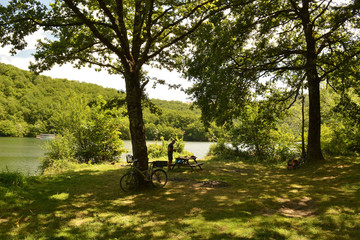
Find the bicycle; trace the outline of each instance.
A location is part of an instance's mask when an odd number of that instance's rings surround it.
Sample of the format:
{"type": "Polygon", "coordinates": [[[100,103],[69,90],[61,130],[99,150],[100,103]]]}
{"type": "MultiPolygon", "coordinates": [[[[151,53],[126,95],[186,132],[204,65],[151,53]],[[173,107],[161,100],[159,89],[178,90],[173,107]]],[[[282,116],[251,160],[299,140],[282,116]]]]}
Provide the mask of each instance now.
{"type": "Polygon", "coordinates": [[[161,167],[165,164],[160,161],[149,162],[149,168],[146,170],[140,170],[138,167],[138,160],[131,158],[129,161],[127,155],[127,162],[132,163],[130,168],[128,172],[123,175],[120,180],[120,188],[125,192],[129,192],[136,191],[139,186],[139,174],[143,177],[145,181],[149,181],[154,188],[161,188],[165,186],[167,182],[167,174],[162,168],[153,169],[157,167],[161,167]]]}

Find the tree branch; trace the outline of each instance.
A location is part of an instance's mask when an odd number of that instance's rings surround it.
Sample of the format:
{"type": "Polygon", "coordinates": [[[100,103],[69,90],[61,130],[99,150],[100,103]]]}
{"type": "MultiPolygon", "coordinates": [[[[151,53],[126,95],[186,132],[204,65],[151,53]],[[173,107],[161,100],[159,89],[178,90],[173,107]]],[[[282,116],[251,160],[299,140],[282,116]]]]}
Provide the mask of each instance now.
{"type": "Polygon", "coordinates": [[[141,35],[145,18],[145,14],[144,9],[147,7],[144,7],[142,1],[140,0],[135,0],[135,12],[133,30],[132,49],[132,53],[134,61],[137,61],[139,57],[142,43],[141,35]]]}
{"type": "Polygon", "coordinates": [[[127,34],[127,29],[124,21],[125,17],[124,15],[123,0],[116,0],[117,12],[119,25],[121,33],[122,38],[120,39],[122,43],[122,48],[123,48],[126,55],[127,60],[131,60],[131,56],[130,52],[129,41],[127,34]]]}
{"type": "MultiPolygon", "coordinates": [[[[322,8],[322,11],[313,19],[312,24],[313,25],[315,25],[316,20],[319,18],[328,10],[329,6],[332,2],[332,0],[327,0],[328,2],[326,6],[327,7],[322,8]]],[[[323,3],[318,4],[318,8],[313,11],[315,11],[321,7],[321,5],[326,1],[324,0],[321,2],[323,3]]]]}
{"type": "Polygon", "coordinates": [[[68,6],[76,15],[78,17],[87,25],[95,36],[96,37],[111,50],[121,58],[125,58],[124,57],[122,50],[114,46],[104,35],[100,33],[96,27],[95,27],[93,22],[88,19],[80,10],[79,8],[75,6],[72,0],[64,0],[64,1],[68,6]]]}
{"type": "Polygon", "coordinates": [[[224,10],[228,8],[226,5],[224,8],[220,8],[217,10],[213,12],[211,12],[202,17],[193,27],[183,34],[174,39],[168,43],[159,48],[159,49],[152,54],[147,57],[147,59],[150,59],[157,55],[165,49],[171,46],[185,38],[197,30],[200,25],[206,20],[215,12],[219,12],[224,10]]]}
{"type": "MultiPolygon", "coordinates": [[[[333,68],[329,70],[324,72],[325,73],[320,76],[320,79],[323,79],[328,75],[332,73],[341,68],[345,64],[349,61],[356,56],[360,54],[360,50],[357,51],[356,51],[352,54],[343,59],[342,60],[339,64],[332,64],[333,68]]],[[[329,62],[328,65],[330,65],[329,62]]]]}
{"type": "Polygon", "coordinates": [[[102,10],[103,10],[105,14],[109,19],[111,23],[111,27],[115,32],[120,41],[123,48],[124,50],[125,48],[125,52],[128,52],[128,49],[125,47],[129,47],[128,46],[124,40],[124,37],[122,33],[118,27],[116,23],[116,21],[114,17],[110,11],[107,7],[104,1],[100,0],[98,0],[99,5],[102,10]]]}
{"type": "Polygon", "coordinates": [[[99,66],[100,67],[110,68],[115,70],[117,72],[124,74],[124,73],[125,72],[111,64],[101,63],[97,61],[92,61],[87,58],[77,57],[73,59],[76,60],[80,60],[81,62],[85,62],[90,64],[99,66]]]}

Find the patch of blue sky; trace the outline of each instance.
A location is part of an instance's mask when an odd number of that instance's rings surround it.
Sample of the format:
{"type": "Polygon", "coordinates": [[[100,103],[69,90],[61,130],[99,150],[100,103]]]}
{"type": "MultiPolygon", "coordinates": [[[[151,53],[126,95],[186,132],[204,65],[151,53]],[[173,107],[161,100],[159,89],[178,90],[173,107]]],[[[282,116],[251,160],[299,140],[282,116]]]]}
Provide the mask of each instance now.
{"type": "MultiPolygon", "coordinates": [[[[54,0],[40,0],[41,3],[47,6],[49,6],[49,4],[54,2],[54,0]]],[[[9,4],[10,0],[1,0],[0,5],[1,5],[5,6],[9,4]]]]}
{"type": "Polygon", "coordinates": [[[23,50],[19,52],[15,55],[14,56],[21,58],[28,58],[32,57],[35,52],[35,49],[30,49],[26,50],[23,50]]]}

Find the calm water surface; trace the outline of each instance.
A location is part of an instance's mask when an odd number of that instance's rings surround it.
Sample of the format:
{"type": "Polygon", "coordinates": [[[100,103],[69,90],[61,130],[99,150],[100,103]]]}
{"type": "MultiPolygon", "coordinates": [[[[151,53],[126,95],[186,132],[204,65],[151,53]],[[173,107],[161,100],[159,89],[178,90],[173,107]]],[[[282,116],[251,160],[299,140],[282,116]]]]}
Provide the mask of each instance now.
{"type": "Polygon", "coordinates": [[[20,138],[4,137],[0,137],[0,171],[15,171],[22,172],[26,175],[36,175],[40,173],[39,169],[40,163],[40,159],[43,155],[44,151],[42,147],[45,144],[46,140],[41,140],[34,138],[20,138]]]}
{"type": "MultiPolygon", "coordinates": [[[[26,175],[37,175],[41,173],[39,168],[41,164],[41,159],[44,155],[44,146],[47,140],[42,140],[34,138],[18,138],[0,137],[0,171],[16,171],[24,173],[26,175]]],[[[193,153],[200,159],[205,157],[208,151],[211,144],[210,142],[185,142],[185,149],[188,151],[193,153]]],[[[124,146],[131,154],[131,142],[128,140],[124,140],[124,146]]],[[[147,145],[153,143],[153,141],[147,141],[147,145]]],[[[122,159],[125,159],[125,154],[123,154],[122,159]]]]}

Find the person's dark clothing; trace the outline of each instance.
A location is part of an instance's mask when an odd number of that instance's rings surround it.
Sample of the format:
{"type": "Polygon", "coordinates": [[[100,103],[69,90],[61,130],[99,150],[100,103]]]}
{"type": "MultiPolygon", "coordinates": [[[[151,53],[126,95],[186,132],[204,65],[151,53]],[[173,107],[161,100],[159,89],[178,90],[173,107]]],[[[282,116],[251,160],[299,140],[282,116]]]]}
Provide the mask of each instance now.
{"type": "Polygon", "coordinates": [[[174,146],[173,143],[170,143],[168,146],[168,159],[171,164],[173,157],[174,146]]]}

